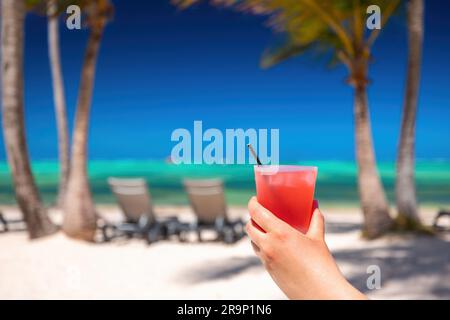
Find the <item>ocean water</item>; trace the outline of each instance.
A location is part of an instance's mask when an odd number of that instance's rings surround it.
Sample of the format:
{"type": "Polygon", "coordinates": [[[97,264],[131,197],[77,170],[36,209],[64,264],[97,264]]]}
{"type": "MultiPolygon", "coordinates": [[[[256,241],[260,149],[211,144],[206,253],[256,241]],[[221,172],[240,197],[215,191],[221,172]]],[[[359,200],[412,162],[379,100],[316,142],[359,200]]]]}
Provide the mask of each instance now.
{"type": "MultiPolygon", "coordinates": [[[[255,189],[252,165],[175,165],[166,163],[162,161],[123,160],[117,161],[97,161],[90,161],[89,170],[89,178],[96,203],[114,203],[114,199],[107,184],[107,178],[112,176],[119,177],[144,177],[148,182],[153,199],[158,204],[187,204],[188,200],[183,190],[181,182],[183,178],[222,178],[225,183],[227,200],[229,204],[241,205],[246,204],[250,196],[255,194],[255,189]]],[[[318,179],[316,187],[316,196],[323,205],[340,205],[357,204],[358,200],[356,184],[356,166],[353,162],[330,161],[307,161],[300,165],[313,165],[319,168],[318,179]]],[[[416,168],[416,173],[418,196],[420,204],[438,206],[450,206],[450,162],[440,161],[418,161],[416,168]]],[[[58,181],[58,164],[54,161],[41,161],[33,163],[33,169],[42,197],[47,204],[52,204],[55,199],[58,181]]],[[[0,205],[15,204],[8,165],[4,162],[0,162],[0,205]]],[[[379,163],[379,169],[390,200],[393,200],[395,169],[394,163],[379,163]]]]}

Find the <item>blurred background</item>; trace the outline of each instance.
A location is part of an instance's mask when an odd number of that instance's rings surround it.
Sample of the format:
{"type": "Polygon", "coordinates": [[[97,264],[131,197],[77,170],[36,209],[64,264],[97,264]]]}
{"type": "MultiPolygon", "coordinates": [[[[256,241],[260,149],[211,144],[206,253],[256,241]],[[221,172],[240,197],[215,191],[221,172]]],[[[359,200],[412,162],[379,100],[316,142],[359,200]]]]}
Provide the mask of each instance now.
{"type": "Polygon", "coordinates": [[[450,37],[450,3],[435,0],[385,1],[324,1],[320,5],[336,19],[351,40],[351,51],[333,29],[319,20],[317,12],[297,1],[120,1],[20,1],[2,0],[2,23],[3,131],[0,135],[0,211],[9,231],[0,234],[0,298],[283,298],[253,254],[247,240],[236,236],[234,244],[162,241],[149,246],[134,237],[138,231],[121,240],[109,239],[107,244],[98,245],[99,221],[111,221],[117,228],[127,211],[108,184],[108,177],[144,179],[160,217],[177,216],[178,220],[198,226],[198,219],[183,179],[221,179],[229,216],[246,222],[246,202],[256,192],[252,165],[176,165],[170,162],[172,131],[178,128],[193,130],[193,121],[202,120],[204,128],[280,129],[280,164],[314,165],[319,168],[315,194],[328,220],[329,244],[342,270],[355,286],[374,298],[450,298],[450,250],[448,234],[444,229],[450,201],[450,125],[450,37]],[[361,88],[367,91],[368,132],[373,138],[373,146],[355,144],[355,127],[359,128],[354,94],[361,88]],[[13,79],[5,67],[8,63],[23,67],[23,100],[12,104],[7,82],[13,79]],[[374,44],[368,45],[373,31],[366,28],[367,8],[371,3],[381,6],[382,26],[374,44]],[[366,288],[366,267],[372,264],[380,265],[383,276],[382,289],[372,291],[366,288]],[[7,26],[23,18],[23,59],[18,55],[7,57],[8,45],[20,48],[18,33],[6,34],[7,26]],[[80,6],[82,28],[70,30],[66,27],[68,5],[80,6]],[[364,213],[360,208],[364,190],[377,190],[377,194],[364,213]],[[145,278],[140,284],[124,284],[126,267],[145,278]],[[384,208],[378,225],[370,226],[363,218],[375,214],[371,207],[384,208]],[[370,185],[357,173],[367,169],[381,182],[370,185]],[[57,224],[63,231],[34,243],[27,240],[26,225],[30,239],[55,233],[57,224]],[[354,9],[363,21],[354,28],[349,26],[354,9]],[[95,79],[84,72],[89,69],[89,52],[93,55],[95,79]],[[22,138],[27,141],[22,153],[10,146],[22,138]],[[376,160],[358,163],[359,155],[376,154],[376,160]],[[24,123],[15,137],[10,128],[23,117],[24,123]],[[57,130],[66,112],[66,137],[57,130]],[[42,268],[41,277],[34,276],[26,265],[42,268]],[[17,268],[27,275],[23,284],[17,284],[17,268]],[[444,227],[437,228],[437,213],[442,212],[444,227]],[[263,288],[258,294],[249,289],[255,283],[263,288]],[[422,22],[420,30],[411,26],[414,18],[422,22]],[[62,255],[52,263],[47,258],[57,253],[62,255]],[[362,80],[357,59],[363,59],[362,80]],[[145,267],[158,275],[149,278],[145,267]],[[30,189],[19,189],[24,180],[30,189]],[[13,159],[21,159],[14,170],[13,159]],[[37,214],[25,202],[39,209],[37,214]],[[65,279],[61,284],[53,274],[65,279]],[[20,176],[31,167],[30,175],[20,176]]]}
{"type": "MultiPolygon", "coordinates": [[[[348,73],[342,65],[330,71],[326,58],[311,53],[285,62],[268,70],[261,69],[259,61],[263,50],[279,40],[265,25],[265,17],[244,14],[202,3],[186,11],[180,11],[168,1],[154,1],[139,5],[117,0],[114,17],[104,35],[98,60],[89,139],[90,172],[94,194],[101,202],[113,202],[104,177],[111,175],[144,175],[151,179],[152,187],[162,195],[155,200],[170,203],[173,199],[162,194],[171,194],[178,203],[188,201],[176,196],[181,189],[177,180],[183,173],[181,168],[172,168],[163,164],[175,143],[170,141],[170,134],[177,128],[193,129],[193,120],[202,120],[206,128],[280,128],[280,162],[285,163],[304,163],[321,161],[317,198],[337,202],[357,202],[354,156],[352,89],[344,83],[348,73]]],[[[426,23],[416,139],[418,197],[422,202],[445,206],[450,200],[450,171],[446,161],[450,156],[447,140],[450,130],[448,125],[450,97],[448,93],[450,68],[447,27],[448,21],[443,13],[447,4],[429,0],[425,14],[426,23]]],[[[29,13],[25,25],[25,103],[28,144],[37,180],[44,198],[50,204],[55,198],[58,182],[58,150],[47,43],[47,18],[29,13]]],[[[399,12],[386,27],[373,50],[374,61],[371,67],[369,92],[375,149],[381,172],[388,194],[392,195],[394,171],[403,100],[407,49],[407,38],[405,34],[405,13],[399,12]]],[[[88,29],[72,30],[62,27],[60,31],[61,60],[66,91],[68,118],[73,120],[77,99],[78,87],[88,29]]],[[[230,191],[243,196],[232,196],[233,202],[244,204],[253,190],[253,173],[245,168],[240,174],[229,173],[237,168],[216,168],[230,180],[230,191]]],[[[14,200],[7,167],[4,146],[0,150],[1,202],[11,204],[14,200]]]]}

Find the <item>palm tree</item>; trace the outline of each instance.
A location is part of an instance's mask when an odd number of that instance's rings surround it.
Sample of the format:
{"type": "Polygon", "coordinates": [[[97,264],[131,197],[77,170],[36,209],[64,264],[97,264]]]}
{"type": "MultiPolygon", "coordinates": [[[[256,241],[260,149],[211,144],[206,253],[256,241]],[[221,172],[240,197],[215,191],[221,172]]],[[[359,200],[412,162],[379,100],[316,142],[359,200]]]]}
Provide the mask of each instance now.
{"type": "Polygon", "coordinates": [[[60,57],[59,34],[58,9],[58,0],[48,0],[47,5],[48,27],[48,40],[49,58],[51,69],[55,110],[57,126],[59,159],[60,167],[60,177],[58,194],[56,203],[58,207],[62,207],[65,193],[66,191],[69,174],[70,159],[69,156],[69,140],[68,123],[64,85],[60,57]]]}
{"type": "Polygon", "coordinates": [[[1,6],[2,20],[1,18],[2,38],[1,54],[2,58],[2,99],[3,121],[3,130],[8,160],[13,180],[16,199],[21,210],[31,239],[37,238],[55,233],[58,229],[50,220],[41,199],[32,173],[28,154],[25,134],[24,111],[24,90],[23,67],[24,33],[25,4],[24,0],[1,0],[1,6]]]}
{"type": "Polygon", "coordinates": [[[64,204],[64,212],[63,231],[69,236],[80,239],[89,241],[93,241],[96,228],[97,217],[90,189],[87,172],[87,148],[89,117],[94,84],[95,70],[99,49],[105,26],[112,13],[112,6],[108,0],[100,0],[90,1],[86,0],[80,2],[86,15],[85,19],[90,29],[90,34],[88,40],[81,74],[81,78],[76,112],[75,125],[73,133],[69,179],[64,204]]]}
{"type": "MultiPolygon", "coordinates": [[[[375,238],[387,232],[393,226],[393,221],[389,214],[389,207],[377,168],[372,138],[367,92],[367,87],[369,83],[368,70],[371,57],[371,49],[380,31],[376,29],[371,32],[366,32],[365,20],[366,16],[366,10],[369,5],[378,5],[382,12],[382,26],[384,26],[398,5],[400,0],[353,0],[349,1],[327,0],[320,1],[310,0],[213,0],[212,4],[229,6],[255,14],[267,15],[270,20],[270,25],[276,32],[281,31],[286,35],[287,39],[281,47],[266,52],[262,60],[263,67],[269,67],[311,49],[315,49],[331,53],[334,61],[341,63],[347,67],[349,75],[348,82],[354,89],[354,112],[356,151],[356,158],[358,166],[358,187],[362,209],[364,216],[364,235],[369,238],[375,238]]],[[[184,9],[200,0],[171,0],[177,5],[184,9]]]]}
{"type": "Polygon", "coordinates": [[[419,88],[424,24],[424,5],[423,0],[409,0],[407,3],[407,18],[408,40],[409,45],[407,75],[400,138],[397,160],[396,199],[398,212],[397,223],[399,228],[404,229],[421,229],[421,222],[418,214],[414,173],[414,155],[415,133],[417,104],[419,88]]]}

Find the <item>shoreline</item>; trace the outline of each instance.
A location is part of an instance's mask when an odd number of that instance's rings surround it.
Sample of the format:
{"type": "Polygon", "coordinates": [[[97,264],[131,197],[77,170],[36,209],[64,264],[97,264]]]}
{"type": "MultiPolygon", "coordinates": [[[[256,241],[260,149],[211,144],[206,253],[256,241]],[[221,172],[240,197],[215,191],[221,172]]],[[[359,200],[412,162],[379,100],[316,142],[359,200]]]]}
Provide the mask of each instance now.
{"type": "MultiPolygon", "coordinates": [[[[180,205],[154,205],[155,214],[162,217],[167,216],[177,216],[183,219],[192,220],[196,218],[190,205],[180,205]]],[[[330,216],[354,216],[360,218],[363,216],[359,205],[350,204],[344,205],[334,205],[328,204],[318,204],[325,217],[330,216]]],[[[95,206],[100,217],[110,218],[114,221],[119,221],[123,219],[123,215],[118,205],[114,204],[106,204],[102,203],[95,206]]],[[[419,213],[425,224],[431,225],[436,214],[443,207],[437,206],[420,206],[419,213]]],[[[2,212],[6,219],[20,219],[22,215],[17,205],[0,205],[0,212],[2,212]]],[[[248,218],[248,214],[247,207],[243,205],[228,205],[228,213],[230,217],[239,217],[248,218]]],[[[62,222],[62,211],[55,207],[47,207],[50,217],[56,222],[62,222]]],[[[395,218],[396,212],[396,208],[391,206],[390,215],[395,218]]]]}
{"type": "MultiPolygon", "coordinates": [[[[188,199],[182,184],[183,179],[188,178],[194,179],[217,178],[224,180],[226,201],[230,205],[245,205],[250,197],[255,194],[255,185],[253,169],[251,165],[174,165],[163,161],[122,159],[124,160],[91,160],[89,164],[89,179],[94,201],[98,204],[114,204],[115,200],[107,182],[108,177],[141,177],[146,180],[155,205],[188,205],[188,199]]],[[[323,161],[302,161],[301,165],[314,165],[319,167],[315,193],[322,205],[329,207],[357,207],[359,203],[356,164],[352,161],[323,161]]],[[[438,206],[450,207],[450,161],[438,161],[418,161],[415,170],[418,202],[424,206],[438,206]]],[[[59,169],[56,161],[38,162],[33,163],[33,171],[42,199],[47,206],[51,206],[56,198],[59,180],[59,169]]],[[[8,166],[0,161],[0,205],[14,205],[15,198],[8,166]]],[[[395,166],[393,162],[379,162],[378,166],[381,178],[389,201],[394,205],[395,193],[395,166]]]]}

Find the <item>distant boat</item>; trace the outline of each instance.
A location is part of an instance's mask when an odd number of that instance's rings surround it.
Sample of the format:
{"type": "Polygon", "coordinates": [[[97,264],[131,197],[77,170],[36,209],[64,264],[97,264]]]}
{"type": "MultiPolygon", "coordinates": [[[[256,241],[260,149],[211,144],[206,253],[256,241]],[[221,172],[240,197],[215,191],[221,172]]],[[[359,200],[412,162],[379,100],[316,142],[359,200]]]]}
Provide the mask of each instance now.
{"type": "Polygon", "coordinates": [[[167,156],[165,159],[165,163],[169,164],[173,164],[174,162],[172,160],[171,156],[167,156]]]}

